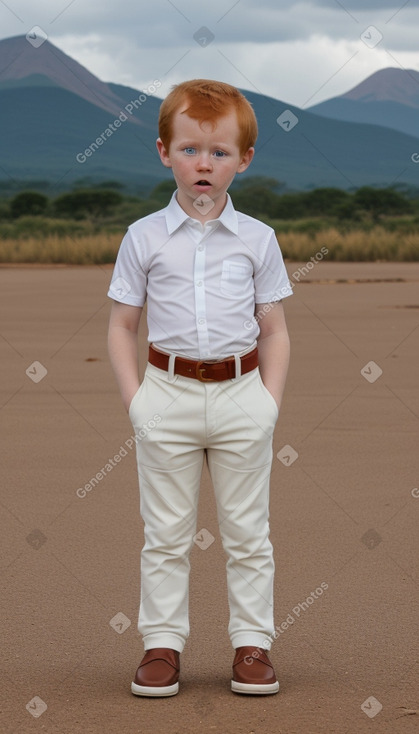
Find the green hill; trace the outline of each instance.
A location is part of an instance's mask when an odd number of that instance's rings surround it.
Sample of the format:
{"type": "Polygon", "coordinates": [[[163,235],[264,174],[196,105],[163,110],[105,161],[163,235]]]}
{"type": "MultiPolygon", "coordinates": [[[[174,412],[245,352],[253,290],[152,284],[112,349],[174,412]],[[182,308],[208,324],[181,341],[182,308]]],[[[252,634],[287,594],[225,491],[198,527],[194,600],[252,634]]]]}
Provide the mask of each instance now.
{"type": "MultiPolygon", "coordinates": [[[[0,187],[4,190],[21,187],[35,179],[49,182],[49,193],[68,188],[81,178],[92,183],[116,179],[124,184],[127,190],[150,190],[157,181],[171,177],[170,171],[161,165],[155,147],[160,100],[153,93],[146,97],[141,91],[120,85],[103,82],[47,41],[36,50],[22,37],[0,41],[0,130],[0,187]],[[144,99],[135,109],[132,101],[144,99]]],[[[289,189],[309,189],[323,187],[354,189],[367,185],[386,187],[402,184],[417,185],[419,168],[413,161],[419,149],[418,138],[387,127],[327,118],[256,93],[243,91],[254,107],[259,123],[259,134],[254,161],[245,176],[268,176],[281,181],[289,189]]]]}

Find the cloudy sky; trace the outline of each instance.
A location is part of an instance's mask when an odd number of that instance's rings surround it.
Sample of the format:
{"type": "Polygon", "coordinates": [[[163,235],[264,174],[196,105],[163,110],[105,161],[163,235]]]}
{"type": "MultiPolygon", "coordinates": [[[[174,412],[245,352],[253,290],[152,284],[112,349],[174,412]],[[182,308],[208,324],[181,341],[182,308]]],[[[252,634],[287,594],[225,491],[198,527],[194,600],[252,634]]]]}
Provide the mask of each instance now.
{"type": "Polygon", "coordinates": [[[301,107],[307,107],[347,91],[380,68],[393,67],[419,70],[418,30],[419,26],[419,0],[307,0],[300,2],[265,0],[155,0],[148,2],[133,0],[0,0],[0,38],[26,34],[33,26],[41,27],[52,42],[104,81],[110,81],[142,89],[158,78],[162,84],[160,96],[164,96],[172,85],[182,80],[200,77],[220,79],[245,89],[256,91],[301,107]]]}

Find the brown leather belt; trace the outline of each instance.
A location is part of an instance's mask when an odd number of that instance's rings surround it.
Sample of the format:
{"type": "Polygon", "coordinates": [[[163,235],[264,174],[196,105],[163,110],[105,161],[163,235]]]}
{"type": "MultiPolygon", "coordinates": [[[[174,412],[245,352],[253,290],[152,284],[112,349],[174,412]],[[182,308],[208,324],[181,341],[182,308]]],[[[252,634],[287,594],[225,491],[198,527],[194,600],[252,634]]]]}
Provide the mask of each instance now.
{"type": "MultiPolygon", "coordinates": [[[[197,361],[176,356],[174,364],[174,373],[182,376],[196,379],[202,382],[217,381],[221,381],[235,378],[235,360],[234,356],[221,361],[209,361],[203,360],[197,361]]],[[[149,362],[153,365],[167,372],[169,364],[169,355],[156,350],[151,344],[149,350],[149,362]]],[[[240,358],[241,364],[241,375],[245,374],[255,369],[258,365],[258,352],[257,347],[240,358]]]]}

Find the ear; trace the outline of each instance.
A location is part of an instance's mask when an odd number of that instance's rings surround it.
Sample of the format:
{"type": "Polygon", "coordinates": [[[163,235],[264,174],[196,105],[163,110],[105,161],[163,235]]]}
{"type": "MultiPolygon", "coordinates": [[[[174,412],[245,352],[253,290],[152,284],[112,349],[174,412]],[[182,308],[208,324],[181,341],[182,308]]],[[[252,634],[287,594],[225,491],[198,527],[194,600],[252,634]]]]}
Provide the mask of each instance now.
{"type": "Polygon", "coordinates": [[[251,162],[254,156],[255,151],[254,147],[250,147],[245,153],[242,157],[237,170],[237,173],[241,173],[245,171],[247,169],[251,162]]]}
{"type": "Polygon", "coordinates": [[[157,149],[162,163],[165,167],[171,168],[172,166],[171,162],[170,161],[169,153],[167,152],[165,147],[161,138],[158,138],[156,142],[157,149]]]}

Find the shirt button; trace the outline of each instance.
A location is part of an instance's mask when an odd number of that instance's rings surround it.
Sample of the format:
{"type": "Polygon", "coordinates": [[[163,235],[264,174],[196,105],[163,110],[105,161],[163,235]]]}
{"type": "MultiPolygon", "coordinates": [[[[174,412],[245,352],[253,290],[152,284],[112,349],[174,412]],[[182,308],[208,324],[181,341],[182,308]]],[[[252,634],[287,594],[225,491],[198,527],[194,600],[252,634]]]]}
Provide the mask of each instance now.
{"type": "Polygon", "coordinates": [[[198,320],[198,324],[202,325],[205,324],[205,319],[203,318],[199,318],[198,320]]]}
{"type": "Polygon", "coordinates": [[[200,287],[203,285],[203,281],[197,281],[196,285],[200,287]]]}
{"type": "Polygon", "coordinates": [[[204,249],[205,248],[201,245],[197,247],[198,251],[202,252],[204,249]]]}

